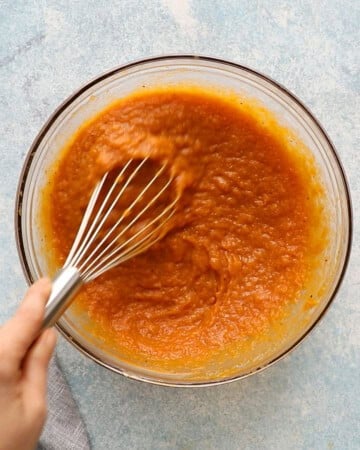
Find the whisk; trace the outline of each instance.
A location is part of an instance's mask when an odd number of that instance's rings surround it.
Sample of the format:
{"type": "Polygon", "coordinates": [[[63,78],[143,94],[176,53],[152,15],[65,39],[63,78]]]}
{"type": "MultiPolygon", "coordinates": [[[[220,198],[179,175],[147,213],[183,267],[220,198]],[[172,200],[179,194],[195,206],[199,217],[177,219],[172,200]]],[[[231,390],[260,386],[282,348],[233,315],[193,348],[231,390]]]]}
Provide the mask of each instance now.
{"type": "Polygon", "coordinates": [[[133,180],[143,177],[141,170],[146,168],[147,158],[140,160],[130,160],[115,174],[108,171],[97,184],[91,196],[72,246],[65,263],[53,281],[51,294],[47,303],[42,327],[45,328],[53,325],[70,304],[76,294],[83,285],[91,281],[120,264],[147,250],[164,236],[166,230],[164,226],[174,214],[179,195],[164,203],[164,196],[169,193],[169,189],[174,180],[173,176],[166,176],[165,183],[162,176],[166,168],[166,163],[162,164],[155,172],[151,178],[144,183],[134,197],[126,205],[126,195],[131,188],[133,180]],[[119,205],[121,208],[120,213],[113,219],[119,205]],[[156,184],[161,184],[159,189],[156,184]],[[155,193],[150,192],[155,189],[155,193]],[[150,195],[149,199],[145,198],[150,195]]]}

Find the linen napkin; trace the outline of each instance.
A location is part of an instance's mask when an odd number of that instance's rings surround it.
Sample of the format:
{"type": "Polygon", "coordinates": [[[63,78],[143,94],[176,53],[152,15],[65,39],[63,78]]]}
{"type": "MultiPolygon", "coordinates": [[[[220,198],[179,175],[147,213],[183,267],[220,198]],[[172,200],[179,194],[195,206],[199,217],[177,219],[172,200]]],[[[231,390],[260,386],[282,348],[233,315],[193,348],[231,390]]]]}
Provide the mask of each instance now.
{"type": "Polygon", "coordinates": [[[68,385],[60,369],[55,357],[50,361],[48,380],[48,413],[47,420],[38,445],[38,450],[90,450],[90,446],[88,437],[84,423],[81,417],[77,406],[73,398],[68,385]]]}

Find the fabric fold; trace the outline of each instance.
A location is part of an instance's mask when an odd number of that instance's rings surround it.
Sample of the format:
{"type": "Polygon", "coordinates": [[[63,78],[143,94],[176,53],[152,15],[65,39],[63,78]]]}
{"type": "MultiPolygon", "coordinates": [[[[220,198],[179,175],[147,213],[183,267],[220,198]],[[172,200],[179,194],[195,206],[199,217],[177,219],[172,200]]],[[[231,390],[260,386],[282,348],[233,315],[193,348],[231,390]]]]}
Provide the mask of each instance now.
{"type": "Polygon", "coordinates": [[[78,408],[72,395],[69,387],[62,373],[55,357],[51,361],[49,369],[48,382],[48,416],[38,446],[38,450],[90,450],[90,444],[86,429],[78,408]]]}

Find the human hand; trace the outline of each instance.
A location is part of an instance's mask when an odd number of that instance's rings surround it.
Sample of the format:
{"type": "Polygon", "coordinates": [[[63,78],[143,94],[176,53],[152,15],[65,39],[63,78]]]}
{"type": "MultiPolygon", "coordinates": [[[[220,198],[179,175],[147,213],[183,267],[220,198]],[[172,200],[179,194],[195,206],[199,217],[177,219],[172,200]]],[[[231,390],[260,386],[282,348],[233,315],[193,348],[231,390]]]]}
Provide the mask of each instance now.
{"type": "Polygon", "coordinates": [[[21,305],[13,317],[0,328],[0,450],[33,450],[37,444],[46,416],[47,370],[50,359],[55,347],[56,339],[56,332],[52,329],[48,329],[39,335],[46,303],[50,293],[51,285],[49,280],[43,279],[37,282],[28,290],[21,305]]]}

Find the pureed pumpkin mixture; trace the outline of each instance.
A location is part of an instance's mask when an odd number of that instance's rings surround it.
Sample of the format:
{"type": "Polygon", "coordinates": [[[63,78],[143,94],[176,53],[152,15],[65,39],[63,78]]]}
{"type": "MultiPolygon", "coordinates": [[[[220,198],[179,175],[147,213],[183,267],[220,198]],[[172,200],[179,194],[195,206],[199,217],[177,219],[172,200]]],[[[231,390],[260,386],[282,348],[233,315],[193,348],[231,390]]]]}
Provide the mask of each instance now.
{"type": "Polygon", "coordinates": [[[120,167],[130,158],[149,157],[155,166],[165,161],[176,179],[173,187],[181,196],[176,213],[169,223],[166,236],[145,253],[108,272],[86,286],[75,302],[75,309],[90,316],[92,332],[132,361],[157,370],[196,365],[213,360],[223,352],[233,352],[282,323],[290,306],[296,303],[318,264],[318,256],[324,246],[324,233],[313,231],[327,221],[320,200],[322,191],[313,162],[289,131],[279,125],[271,114],[247,100],[205,89],[178,86],[135,93],[114,103],[80,128],[65,148],[54,166],[42,198],[43,224],[46,231],[48,252],[56,266],[64,264],[94,185],[106,171],[120,167]]]}

